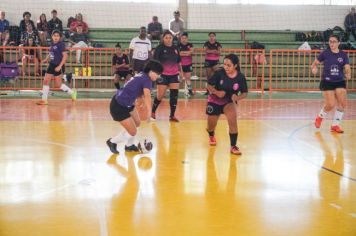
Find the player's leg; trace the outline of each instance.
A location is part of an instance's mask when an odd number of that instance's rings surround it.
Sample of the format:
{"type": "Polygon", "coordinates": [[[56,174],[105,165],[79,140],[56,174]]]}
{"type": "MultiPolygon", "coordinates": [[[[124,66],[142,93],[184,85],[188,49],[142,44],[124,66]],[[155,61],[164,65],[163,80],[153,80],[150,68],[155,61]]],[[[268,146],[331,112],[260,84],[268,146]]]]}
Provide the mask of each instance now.
{"type": "Polygon", "coordinates": [[[40,105],[48,105],[48,100],[49,86],[50,82],[54,77],[51,67],[51,65],[50,65],[47,70],[43,83],[42,94],[42,99],[38,102],[35,104],[40,105]]]}
{"type": "MultiPolygon", "coordinates": [[[[179,87],[179,83],[175,83],[177,82],[175,80],[174,83],[170,83],[169,85],[170,93],[170,113],[169,120],[173,122],[179,122],[179,121],[175,116],[176,107],[177,107],[179,87]]],[[[178,77],[177,80],[178,82],[178,77]]]]}
{"type": "Polygon", "coordinates": [[[77,96],[77,91],[74,89],[69,88],[64,82],[63,84],[62,75],[63,74],[56,74],[54,78],[55,80],[55,86],[56,88],[60,88],[63,91],[67,93],[71,96],[72,100],[75,101],[77,96]]]}
{"type": "Polygon", "coordinates": [[[212,103],[208,103],[206,108],[207,120],[207,129],[206,129],[209,135],[209,143],[211,146],[215,146],[217,143],[215,136],[215,129],[217,125],[217,123],[221,113],[222,113],[222,106],[212,103]]]}
{"type": "MultiPolygon", "coordinates": [[[[134,141],[134,137],[137,133],[137,129],[135,121],[132,117],[130,113],[130,112],[134,111],[126,107],[121,105],[116,101],[115,96],[114,96],[111,101],[110,106],[110,111],[112,118],[116,121],[120,122],[121,126],[123,126],[124,130],[119,133],[115,136],[111,138],[109,138],[106,142],[111,152],[118,154],[117,145],[119,143],[123,143],[127,144],[130,140],[134,141]]],[[[133,115],[135,116],[134,112],[133,115]]]]}
{"type": "Polygon", "coordinates": [[[231,153],[237,155],[241,155],[241,151],[239,149],[236,144],[237,142],[238,134],[237,121],[237,117],[235,105],[232,103],[228,103],[230,104],[225,105],[224,109],[224,113],[227,119],[229,127],[230,147],[231,147],[230,150],[231,153]]]}
{"type": "Polygon", "coordinates": [[[347,93],[345,88],[336,88],[335,93],[337,102],[337,106],[332,123],[331,130],[332,131],[339,133],[343,133],[343,131],[340,126],[347,104],[347,93]]]}
{"type": "Polygon", "coordinates": [[[191,72],[184,72],[183,74],[184,76],[186,87],[188,91],[188,95],[192,96],[193,94],[191,82],[191,72]]]}
{"type": "Polygon", "coordinates": [[[136,128],[136,134],[131,136],[127,141],[127,142],[125,146],[125,151],[132,152],[138,152],[139,150],[138,146],[134,144],[136,143],[136,138],[139,127],[141,122],[140,119],[139,115],[135,107],[130,113],[132,119],[136,128]]]}
{"type": "Polygon", "coordinates": [[[120,75],[117,73],[115,73],[114,78],[114,84],[116,88],[116,89],[120,89],[120,82],[119,84],[120,80],[120,75]]]}
{"type": "Polygon", "coordinates": [[[153,102],[152,109],[152,116],[151,114],[152,119],[156,119],[156,114],[155,116],[156,111],[162,100],[165,94],[168,87],[168,85],[164,83],[157,82],[157,93],[155,98],[153,102]]]}
{"type": "Polygon", "coordinates": [[[335,93],[333,88],[329,87],[332,86],[328,83],[324,81],[321,81],[320,86],[320,90],[321,88],[324,99],[324,104],[320,111],[315,120],[315,126],[316,128],[320,128],[321,124],[323,119],[326,118],[328,112],[330,112],[334,107],[336,103],[335,93]]]}

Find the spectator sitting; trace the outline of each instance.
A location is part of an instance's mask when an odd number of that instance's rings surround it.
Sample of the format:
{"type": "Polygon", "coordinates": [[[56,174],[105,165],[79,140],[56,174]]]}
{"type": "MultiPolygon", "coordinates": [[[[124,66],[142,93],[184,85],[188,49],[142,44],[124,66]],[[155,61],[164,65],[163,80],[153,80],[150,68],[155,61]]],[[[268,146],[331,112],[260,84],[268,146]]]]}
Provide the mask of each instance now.
{"type": "Polygon", "coordinates": [[[20,32],[21,34],[27,30],[26,26],[29,24],[31,24],[33,29],[36,29],[35,26],[34,22],[30,19],[31,17],[31,13],[26,11],[26,12],[23,13],[23,20],[20,21],[20,26],[19,24],[20,32]]]}
{"type": "MultiPolygon", "coordinates": [[[[76,30],[76,32],[73,32],[68,40],[71,44],[71,47],[74,48],[88,48],[90,43],[87,34],[86,35],[83,31],[83,29],[82,25],[77,25],[76,30]]],[[[81,63],[81,50],[76,50],[76,63],[82,64],[81,63]]]]}
{"type": "MultiPolygon", "coordinates": [[[[32,37],[29,37],[23,46],[22,49],[23,56],[22,57],[22,71],[25,76],[26,72],[25,74],[27,63],[29,63],[33,62],[34,64],[34,72],[36,76],[40,76],[39,75],[38,65],[40,60],[40,55],[38,49],[33,48],[33,47],[37,47],[32,37]]],[[[30,75],[30,68],[28,68],[27,71],[29,72],[28,75],[30,75]]]]}
{"type": "Polygon", "coordinates": [[[39,20],[37,22],[37,28],[40,41],[42,46],[47,46],[47,38],[49,29],[47,19],[46,21],[46,16],[43,12],[40,16],[39,20]]]}
{"type": "Polygon", "coordinates": [[[163,32],[162,24],[158,22],[158,18],[157,16],[153,16],[152,18],[152,22],[148,24],[147,33],[148,34],[147,37],[151,40],[160,40],[163,32]]]}
{"type": "Polygon", "coordinates": [[[87,23],[83,21],[83,17],[81,13],[78,13],[76,16],[74,21],[72,23],[71,21],[70,27],[70,31],[72,32],[76,32],[78,24],[79,25],[83,26],[82,27],[82,31],[84,34],[88,34],[88,27],[87,23]]]}
{"type": "Polygon", "coordinates": [[[0,46],[2,42],[2,46],[6,46],[7,42],[8,43],[10,35],[9,32],[9,21],[5,19],[5,13],[4,11],[0,11],[0,46]]]}
{"type": "Polygon", "coordinates": [[[116,51],[112,58],[112,68],[115,73],[114,80],[115,87],[120,90],[120,86],[119,82],[122,78],[124,81],[128,81],[132,76],[132,73],[130,69],[130,64],[128,56],[122,52],[120,43],[117,43],[115,47],[116,51]]]}
{"type": "Polygon", "coordinates": [[[345,29],[349,36],[351,32],[355,41],[356,39],[356,14],[355,9],[353,6],[350,10],[350,13],[347,15],[346,15],[344,23],[345,29]]]}
{"type": "Polygon", "coordinates": [[[48,23],[48,33],[51,35],[53,31],[53,30],[57,30],[61,32],[63,32],[63,28],[62,21],[58,18],[57,17],[57,12],[56,10],[52,10],[52,18],[48,23]]]}
{"type": "Polygon", "coordinates": [[[29,37],[33,38],[34,42],[34,43],[38,45],[39,40],[38,40],[39,38],[37,32],[33,30],[32,24],[28,24],[26,28],[28,29],[26,31],[22,33],[21,38],[20,44],[21,43],[23,46],[27,41],[29,37]]]}

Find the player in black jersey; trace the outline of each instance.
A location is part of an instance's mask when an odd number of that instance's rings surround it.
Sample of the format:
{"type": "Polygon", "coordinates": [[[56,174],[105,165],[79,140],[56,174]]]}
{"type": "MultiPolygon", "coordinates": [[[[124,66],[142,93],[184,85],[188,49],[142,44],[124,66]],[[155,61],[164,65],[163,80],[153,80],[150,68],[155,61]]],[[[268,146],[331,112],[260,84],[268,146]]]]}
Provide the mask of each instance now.
{"type": "Polygon", "coordinates": [[[193,44],[189,43],[188,40],[188,33],[184,32],[181,36],[180,40],[179,49],[180,54],[181,58],[181,63],[183,72],[183,76],[185,81],[189,96],[192,96],[193,94],[191,83],[192,62],[192,58],[193,44]]]}
{"type": "Polygon", "coordinates": [[[169,120],[173,122],[179,122],[179,120],[175,117],[175,113],[178,99],[179,79],[179,73],[183,78],[182,74],[181,61],[178,48],[173,45],[173,36],[171,32],[167,30],[164,33],[162,37],[162,42],[155,50],[154,55],[154,59],[160,61],[163,66],[163,71],[160,78],[156,81],[157,85],[157,95],[155,99],[152,108],[152,120],[156,119],[155,113],[168,88],[170,89],[170,113],[169,120]]]}
{"type": "Polygon", "coordinates": [[[209,92],[206,114],[208,115],[207,122],[207,130],[209,134],[209,141],[210,145],[215,146],[217,142],[214,133],[220,114],[225,114],[229,126],[230,146],[231,144],[230,153],[236,155],[241,155],[241,150],[236,146],[238,135],[236,106],[238,102],[246,97],[248,92],[247,84],[245,76],[240,72],[239,61],[238,57],[234,54],[228,54],[224,59],[224,68],[215,72],[213,76],[209,79],[207,88],[209,92]]]}
{"type": "Polygon", "coordinates": [[[120,83],[119,85],[120,80],[128,81],[132,76],[133,73],[130,69],[130,64],[128,56],[121,51],[121,47],[120,43],[117,43],[115,47],[117,52],[113,55],[112,60],[112,68],[114,72],[115,70],[114,83],[116,88],[120,90],[120,83]]]}

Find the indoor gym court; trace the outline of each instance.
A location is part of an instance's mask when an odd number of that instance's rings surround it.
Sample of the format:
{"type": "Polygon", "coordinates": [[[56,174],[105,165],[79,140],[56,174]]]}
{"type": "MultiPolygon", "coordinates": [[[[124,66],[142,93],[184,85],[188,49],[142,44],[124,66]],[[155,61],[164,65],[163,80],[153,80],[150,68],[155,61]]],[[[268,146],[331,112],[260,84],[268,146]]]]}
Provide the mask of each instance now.
{"type": "Polygon", "coordinates": [[[155,148],[148,154],[125,153],[121,145],[119,155],[112,155],[105,143],[107,138],[123,129],[111,119],[109,112],[109,99],[80,99],[73,103],[68,99],[49,99],[49,106],[35,106],[35,99],[0,99],[0,124],[0,235],[236,235],[356,235],[356,163],[355,159],[356,117],[356,97],[354,93],[349,94],[349,105],[343,122],[344,134],[334,134],[329,131],[331,120],[325,120],[319,131],[314,128],[313,120],[322,104],[321,93],[302,95],[294,94],[295,99],[286,99],[285,95],[264,99],[250,93],[249,98],[241,102],[238,107],[239,133],[238,144],[243,154],[239,156],[230,155],[226,119],[219,120],[216,132],[218,145],[210,148],[206,131],[205,99],[180,100],[176,111],[181,123],[168,122],[169,102],[163,101],[157,112],[157,121],[143,123],[138,134],[153,142],[155,148]]]}

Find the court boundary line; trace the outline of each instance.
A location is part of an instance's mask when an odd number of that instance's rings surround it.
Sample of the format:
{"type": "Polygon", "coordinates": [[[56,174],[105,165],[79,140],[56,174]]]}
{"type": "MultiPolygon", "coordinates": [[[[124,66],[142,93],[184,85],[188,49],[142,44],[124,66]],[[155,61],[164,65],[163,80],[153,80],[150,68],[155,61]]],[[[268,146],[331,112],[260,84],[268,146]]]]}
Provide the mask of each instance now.
{"type": "MultiPolygon", "coordinates": [[[[304,145],[308,146],[313,149],[320,150],[311,144],[302,140],[295,138],[294,135],[301,130],[312,125],[311,123],[306,124],[296,128],[290,133],[289,134],[286,132],[280,129],[266,123],[267,122],[263,122],[261,123],[287,136],[289,145],[294,151],[295,149],[293,142],[297,141],[304,145]]],[[[295,150],[294,153],[300,157],[305,161],[321,169],[337,175],[341,177],[345,178],[351,181],[352,182],[356,183],[356,178],[351,177],[330,169],[321,165],[315,163],[305,158],[297,152],[295,150]]]]}

